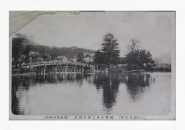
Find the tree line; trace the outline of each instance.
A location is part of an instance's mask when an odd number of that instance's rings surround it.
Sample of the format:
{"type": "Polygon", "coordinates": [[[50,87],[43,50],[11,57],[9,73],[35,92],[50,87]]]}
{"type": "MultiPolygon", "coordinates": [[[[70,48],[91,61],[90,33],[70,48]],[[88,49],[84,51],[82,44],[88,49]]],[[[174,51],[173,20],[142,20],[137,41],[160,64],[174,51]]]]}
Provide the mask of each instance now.
{"type": "MultiPolygon", "coordinates": [[[[94,51],[82,48],[74,47],[52,47],[41,45],[34,44],[26,35],[24,35],[17,33],[12,39],[12,64],[14,64],[17,68],[17,64],[33,62],[35,62],[40,58],[45,60],[48,59],[52,60],[57,56],[65,56],[69,59],[73,59],[74,58],[79,57],[78,61],[81,61],[80,58],[79,54],[83,54],[83,52],[90,53],[95,53],[94,51]]],[[[83,58],[85,57],[84,55],[83,58]]]]}
{"type": "MultiPolygon", "coordinates": [[[[136,48],[136,40],[132,40],[132,45],[129,46],[129,53],[125,55],[124,60],[125,61],[120,62],[120,53],[119,44],[117,40],[113,34],[109,33],[107,33],[103,38],[103,42],[101,48],[95,52],[94,59],[94,63],[91,64],[101,65],[105,65],[103,66],[109,68],[112,64],[116,65],[120,64],[124,64],[127,70],[132,70],[141,69],[150,70],[150,68],[155,66],[156,64],[152,57],[151,53],[147,50],[141,49],[136,48]]],[[[77,50],[78,49],[74,50],[67,48],[63,48],[51,47],[39,45],[36,46],[32,45],[26,36],[21,34],[16,34],[14,38],[12,40],[12,59],[15,64],[17,67],[17,63],[24,62],[28,63],[39,57],[43,58],[47,58],[48,55],[51,56],[51,59],[56,56],[65,54],[68,58],[74,56],[75,54],[77,58],[76,58],[78,62],[84,62],[84,58],[88,55],[84,56],[83,51],[86,50],[82,48],[77,50]],[[38,52],[31,56],[30,55],[31,50],[32,51],[38,52]]]]}
{"type": "Polygon", "coordinates": [[[155,61],[154,61],[150,52],[145,50],[136,48],[136,42],[139,42],[135,40],[132,40],[132,45],[129,46],[129,53],[125,55],[124,59],[125,60],[121,62],[120,59],[120,55],[119,57],[120,51],[118,46],[119,44],[117,41],[117,40],[113,34],[109,33],[105,35],[103,39],[102,47],[101,49],[96,51],[94,59],[96,64],[102,64],[110,68],[111,63],[112,64],[116,65],[121,64],[125,64],[126,69],[129,70],[144,69],[149,70],[150,68],[155,66],[155,61]]]}

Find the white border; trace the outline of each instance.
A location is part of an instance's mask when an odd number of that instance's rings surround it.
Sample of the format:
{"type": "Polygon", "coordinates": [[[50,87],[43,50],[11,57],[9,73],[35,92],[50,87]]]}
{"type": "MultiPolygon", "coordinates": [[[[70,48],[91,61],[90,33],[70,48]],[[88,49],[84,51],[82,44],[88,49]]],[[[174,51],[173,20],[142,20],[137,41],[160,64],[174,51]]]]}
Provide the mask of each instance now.
{"type": "Polygon", "coordinates": [[[185,90],[184,83],[184,63],[185,65],[184,57],[185,53],[184,48],[184,30],[185,26],[184,9],[185,2],[182,0],[141,0],[137,1],[131,0],[106,0],[102,1],[98,0],[92,0],[89,2],[81,0],[76,1],[68,0],[68,3],[64,2],[64,0],[55,0],[55,3],[42,0],[18,0],[14,1],[12,0],[1,2],[1,12],[0,10],[1,22],[0,20],[1,26],[0,36],[2,36],[1,45],[1,62],[1,74],[0,81],[1,79],[0,96],[1,96],[0,101],[1,105],[0,108],[1,112],[0,121],[0,129],[11,129],[16,130],[35,129],[46,129],[44,130],[53,129],[73,129],[73,128],[82,130],[89,129],[124,129],[128,130],[135,129],[148,129],[157,130],[161,129],[166,130],[176,130],[185,129],[184,121],[185,117],[184,109],[185,111],[184,99],[185,99],[184,95],[185,90]],[[127,122],[123,121],[116,121],[112,122],[104,121],[9,121],[9,108],[8,104],[9,100],[9,77],[8,73],[9,69],[9,47],[7,43],[9,43],[9,37],[8,16],[9,10],[62,10],[67,10],[128,10],[176,10],[177,21],[176,44],[177,51],[176,55],[177,59],[176,64],[177,62],[177,84],[176,82],[177,87],[176,91],[177,99],[176,97],[177,105],[177,121],[137,121],[135,122],[131,121],[127,122]]]}
{"type": "MultiPolygon", "coordinates": [[[[175,120],[176,119],[175,98],[175,92],[176,88],[175,81],[176,68],[175,59],[175,49],[176,45],[175,38],[175,12],[173,11],[174,12],[170,11],[171,15],[173,14],[173,18],[171,19],[172,29],[172,36],[174,40],[172,42],[173,44],[168,46],[172,46],[171,53],[171,60],[172,58],[171,65],[171,70],[172,68],[171,77],[171,106],[170,111],[168,114],[164,115],[141,115],[137,116],[133,115],[129,115],[125,116],[126,115],[112,116],[108,116],[108,118],[109,119],[106,119],[107,116],[99,115],[94,115],[90,117],[92,119],[85,118],[90,116],[88,115],[77,115],[73,116],[67,115],[29,115],[17,115],[13,114],[11,108],[12,108],[11,103],[11,97],[10,100],[9,104],[10,118],[12,120],[175,120]],[[134,116],[134,118],[130,119],[127,117],[131,117],[129,116],[134,116]],[[122,116],[124,118],[119,118],[122,116]],[[66,117],[68,118],[63,118],[66,117]],[[81,117],[83,118],[78,118],[81,117]],[[110,118],[111,117],[113,118],[110,118]]],[[[9,41],[10,56],[9,58],[11,63],[11,52],[12,39],[11,35],[9,41]]],[[[11,64],[10,65],[10,85],[11,83],[11,64]]],[[[11,84],[9,89],[10,93],[10,97],[12,96],[11,93],[11,84]]],[[[119,13],[125,13],[124,11],[122,12],[122,11],[119,13]]],[[[11,32],[12,32],[11,28],[10,31],[11,32]]],[[[10,13],[12,13],[11,11],[10,13]]],[[[157,11],[156,13],[158,13],[157,11]]]]}

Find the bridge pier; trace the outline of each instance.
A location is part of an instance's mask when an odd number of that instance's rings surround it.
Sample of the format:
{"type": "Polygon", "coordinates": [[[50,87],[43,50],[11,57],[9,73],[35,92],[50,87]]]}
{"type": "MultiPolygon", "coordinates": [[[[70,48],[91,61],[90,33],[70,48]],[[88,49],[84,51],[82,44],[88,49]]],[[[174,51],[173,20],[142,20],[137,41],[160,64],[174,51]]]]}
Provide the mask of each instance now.
{"type": "Polygon", "coordinates": [[[74,73],[76,73],[76,64],[74,67],[74,73]]]}
{"type": "Polygon", "coordinates": [[[72,66],[72,71],[74,74],[74,66],[72,66]]]}
{"type": "Polygon", "coordinates": [[[67,71],[67,66],[65,66],[65,74],[67,71]]]}
{"type": "Polygon", "coordinates": [[[43,68],[43,75],[45,75],[45,65],[43,68]]]}
{"type": "Polygon", "coordinates": [[[50,66],[48,66],[48,72],[50,75],[50,66]]]}
{"type": "Polygon", "coordinates": [[[52,71],[53,75],[55,72],[55,68],[56,67],[52,66],[52,71]]]}
{"type": "Polygon", "coordinates": [[[94,68],[89,66],[85,66],[82,64],[67,64],[69,65],[65,64],[66,65],[62,64],[58,64],[50,62],[48,63],[45,62],[45,64],[42,63],[42,64],[37,63],[36,67],[35,71],[36,69],[36,74],[39,75],[45,75],[46,73],[53,74],[60,73],[58,74],[65,73],[92,73],[94,69],[94,68]]]}
{"type": "Polygon", "coordinates": [[[55,66],[55,73],[57,73],[57,70],[58,66],[55,66]]]}
{"type": "Polygon", "coordinates": [[[73,70],[71,69],[73,69],[71,65],[70,67],[70,71],[72,74],[73,70]]]}
{"type": "Polygon", "coordinates": [[[43,68],[43,75],[45,75],[45,65],[43,68]]]}
{"type": "Polygon", "coordinates": [[[42,67],[40,67],[40,75],[42,75],[42,67]]]}
{"type": "Polygon", "coordinates": [[[68,73],[71,73],[71,66],[68,66],[68,70],[69,68],[68,73]]]}
{"type": "Polygon", "coordinates": [[[58,69],[60,75],[60,66],[58,66],[58,69]]]}
{"type": "Polygon", "coordinates": [[[66,69],[64,65],[63,67],[63,72],[64,74],[66,69]]]}
{"type": "Polygon", "coordinates": [[[38,67],[36,67],[36,75],[38,75],[38,67]]]}
{"type": "Polygon", "coordinates": [[[61,71],[63,74],[63,66],[61,66],[61,71]]]}

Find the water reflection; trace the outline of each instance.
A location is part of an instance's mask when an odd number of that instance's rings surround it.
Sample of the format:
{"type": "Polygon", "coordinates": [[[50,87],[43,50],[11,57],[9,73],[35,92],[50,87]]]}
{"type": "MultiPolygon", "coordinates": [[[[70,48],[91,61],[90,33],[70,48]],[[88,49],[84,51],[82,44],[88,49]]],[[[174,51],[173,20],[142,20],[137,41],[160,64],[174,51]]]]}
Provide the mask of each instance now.
{"type": "MultiPolygon", "coordinates": [[[[12,77],[12,112],[17,115],[22,114],[28,114],[32,113],[33,109],[38,109],[37,106],[31,106],[30,103],[34,102],[31,94],[38,90],[39,88],[45,85],[49,85],[53,88],[53,92],[56,87],[59,89],[64,89],[59,85],[64,85],[65,89],[69,89],[70,92],[73,89],[69,87],[72,86],[79,91],[83,91],[92,95],[98,95],[102,97],[100,102],[102,111],[108,112],[108,113],[112,111],[116,105],[118,101],[117,99],[118,95],[122,96],[123,92],[123,88],[119,88],[125,86],[128,96],[129,101],[134,103],[141,99],[142,95],[148,91],[151,85],[155,83],[157,76],[152,76],[149,74],[140,74],[136,73],[128,74],[105,74],[99,73],[97,74],[57,74],[41,76],[30,76],[12,77]],[[90,87],[88,86],[93,85],[96,92],[87,92],[87,90],[80,88],[83,87],[90,87]],[[24,102],[23,103],[23,98],[26,98],[24,102]]],[[[74,101],[79,102],[88,103],[86,104],[80,104],[83,106],[90,106],[87,104],[91,104],[91,100],[93,100],[93,96],[88,95],[90,96],[80,100],[85,100],[83,101],[78,101],[78,99],[74,99],[74,101]],[[88,100],[88,102],[85,101],[88,100]]],[[[63,98],[62,95],[57,95],[60,100],[69,100],[63,98]]],[[[76,94],[76,97],[81,96],[76,93],[73,93],[73,97],[76,94]]],[[[45,88],[43,87],[42,91],[49,88],[47,87],[45,88]]],[[[42,94],[47,95],[48,93],[42,92],[42,94]]],[[[74,102],[69,102],[72,106],[74,102]]],[[[44,96],[39,94],[38,94],[38,96],[44,96]]],[[[39,103],[43,103],[40,100],[39,103]]],[[[57,101],[56,104],[57,106],[57,101]]],[[[43,110],[38,110],[41,111],[43,110]]],[[[94,111],[96,110],[91,110],[94,111]]]]}
{"type": "Polygon", "coordinates": [[[45,83],[43,84],[48,83],[52,83],[56,84],[60,83],[73,82],[81,82],[83,78],[83,75],[79,74],[52,74],[50,75],[46,75],[42,76],[44,75],[41,76],[29,77],[31,79],[35,81],[33,82],[40,83],[45,83]]]}
{"type": "MultiPolygon", "coordinates": [[[[94,75],[94,79],[93,83],[95,84],[97,90],[98,89],[103,88],[103,103],[104,107],[108,110],[111,110],[112,108],[116,103],[116,98],[119,91],[119,85],[123,83],[126,84],[129,95],[130,93],[131,100],[135,102],[138,98],[140,94],[144,93],[146,90],[146,88],[150,86],[150,75],[148,74],[145,75],[141,74],[109,74],[111,75],[105,74],[94,75]]],[[[155,81],[155,78],[154,78],[151,80],[155,81]]]]}
{"type": "Polygon", "coordinates": [[[102,102],[105,109],[106,107],[106,111],[107,109],[108,111],[112,109],[112,106],[116,104],[116,100],[117,94],[119,90],[119,86],[120,82],[118,78],[118,75],[113,75],[109,74],[111,75],[105,74],[96,74],[98,75],[94,75],[94,79],[93,82],[95,85],[97,90],[99,89],[103,89],[103,95],[102,100],[103,100],[102,102]]]}
{"type": "Polygon", "coordinates": [[[150,80],[149,82],[150,76],[151,75],[146,74],[148,75],[128,75],[127,78],[128,76],[127,81],[126,79],[124,83],[127,85],[127,89],[130,94],[132,101],[134,101],[134,102],[139,98],[139,94],[141,94],[145,92],[148,86],[149,88],[150,84],[150,80]]]}

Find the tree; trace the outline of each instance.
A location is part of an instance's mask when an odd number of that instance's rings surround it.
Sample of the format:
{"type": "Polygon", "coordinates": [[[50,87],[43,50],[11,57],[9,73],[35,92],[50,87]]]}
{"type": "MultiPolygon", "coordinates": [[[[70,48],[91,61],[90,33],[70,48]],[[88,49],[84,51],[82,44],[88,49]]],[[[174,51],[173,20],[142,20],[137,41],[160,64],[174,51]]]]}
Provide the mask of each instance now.
{"type": "Polygon", "coordinates": [[[155,61],[152,58],[152,56],[150,52],[145,50],[140,50],[136,49],[138,50],[132,51],[126,55],[126,63],[128,64],[127,69],[131,70],[134,69],[144,69],[148,70],[155,65],[155,61]]]}
{"type": "MultiPolygon", "coordinates": [[[[99,53],[98,51],[99,55],[99,57],[104,57],[102,62],[105,64],[108,64],[110,67],[110,64],[117,64],[119,61],[119,54],[120,50],[119,52],[118,47],[119,43],[117,43],[117,39],[115,39],[113,34],[109,33],[104,36],[104,40],[102,44],[102,49],[99,53]]],[[[96,58],[97,60],[97,57],[96,58]]]]}
{"type": "Polygon", "coordinates": [[[156,66],[160,65],[158,64],[161,63],[161,60],[156,58],[154,59],[155,65],[156,66]]]}
{"type": "Polygon", "coordinates": [[[29,63],[31,60],[32,56],[30,55],[31,49],[32,51],[32,46],[30,45],[26,45],[25,49],[23,54],[24,54],[25,57],[23,61],[27,63],[29,63]]]}
{"type": "Polygon", "coordinates": [[[26,50],[26,44],[30,42],[29,41],[26,36],[18,33],[17,35],[16,33],[14,38],[12,38],[12,59],[14,60],[15,64],[16,68],[17,67],[17,63],[21,62],[22,57],[21,59],[21,57],[26,53],[30,53],[28,52],[30,51],[26,50]]]}
{"type": "Polygon", "coordinates": [[[84,62],[84,54],[82,53],[78,53],[77,56],[77,62],[84,62]]]}
{"type": "Polygon", "coordinates": [[[100,52],[100,50],[96,51],[96,52],[94,56],[94,60],[96,64],[104,64],[105,63],[104,58],[105,58],[104,53],[100,52]]]}
{"type": "Polygon", "coordinates": [[[129,52],[130,51],[134,51],[137,43],[141,42],[140,41],[133,39],[131,40],[132,44],[133,45],[128,45],[129,52]]]}

